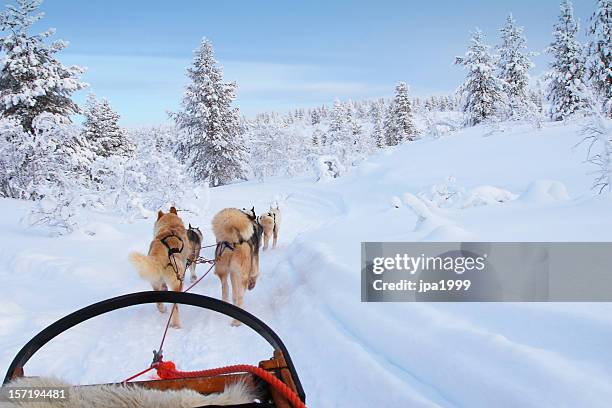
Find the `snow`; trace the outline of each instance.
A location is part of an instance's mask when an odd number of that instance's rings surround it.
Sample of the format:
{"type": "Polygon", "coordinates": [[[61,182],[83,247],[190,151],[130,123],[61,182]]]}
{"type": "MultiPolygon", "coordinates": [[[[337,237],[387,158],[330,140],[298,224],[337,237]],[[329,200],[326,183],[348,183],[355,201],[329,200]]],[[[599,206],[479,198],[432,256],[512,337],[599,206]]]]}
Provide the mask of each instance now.
{"type": "MultiPolygon", "coordinates": [[[[208,221],[221,208],[255,206],[260,212],[277,201],[284,214],[278,249],[261,253],[261,274],[256,288],[245,296],[245,308],[271,326],[287,344],[304,386],[309,407],[576,407],[607,407],[612,397],[612,305],[603,303],[512,303],[492,304],[360,303],[360,241],[434,240],[533,241],[608,241],[612,239],[612,198],[593,195],[583,147],[574,147],[580,138],[578,124],[552,123],[537,131],[529,125],[508,125],[502,133],[481,125],[436,138],[427,138],[385,149],[337,178],[321,183],[313,176],[267,178],[265,183],[241,182],[211,189],[201,207],[208,210],[200,215],[181,213],[186,221],[203,229],[205,244],[213,241],[208,221]],[[444,205],[419,194],[452,179],[454,184],[449,190],[484,196],[476,205],[444,205]]],[[[25,229],[18,220],[26,214],[31,203],[1,198],[0,280],[3,290],[0,313],[0,368],[6,368],[20,347],[46,325],[79,308],[102,299],[149,288],[126,261],[130,250],[146,250],[151,234],[153,220],[126,221],[108,214],[90,213],[91,223],[80,232],[53,238],[42,228],[25,229]]],[[[113,312],[77,326],[44,347],[25,367],[27,375],[56,375],[74,383],[117,382],[146,367],[160,339],[167,315],[160,315],[152,304],[113,312]]],[[[183,330],[170,330],[164,354],[182,370],[204,369],[234,363],[255,363],[272,355],[269,346],[247,327],[232,328],[228,317],[183,306],[183,330]]],[[[219,298],[221,285],[211,273],[193,291],[219,298]]]]}

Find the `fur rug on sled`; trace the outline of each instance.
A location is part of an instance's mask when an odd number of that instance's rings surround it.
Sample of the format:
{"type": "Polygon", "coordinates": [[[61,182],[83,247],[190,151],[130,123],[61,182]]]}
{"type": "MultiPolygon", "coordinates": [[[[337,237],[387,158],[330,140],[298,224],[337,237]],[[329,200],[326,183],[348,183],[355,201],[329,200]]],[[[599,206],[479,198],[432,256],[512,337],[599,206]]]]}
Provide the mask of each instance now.
{"type": "MultiPolygon", "coordinates": [[[[5,400],[0,401],[0,407],[49,408],[74,408],[78,407],[101,408],[132,407],[141,408],[166,408],[190,408],[211,405],[218,406],[249,403],[253,402],[257,397],[255,390],[243,383],[237,383],[226,386],[224,392],[216,394],[202,395],[194,391],[186,389],[173,391],[164,391],[141,388],[136,386],[114,385],[97,385],[73,387],[62,381],[54,378],[33,377],[17,379],[9,384],[8,387],[20,389],[27,387],[42,388],[58,388],[69,387],[66,400],[25,401],[5,400]]],[[[9,394],[2,392],[5,396],[9,394]]]]}

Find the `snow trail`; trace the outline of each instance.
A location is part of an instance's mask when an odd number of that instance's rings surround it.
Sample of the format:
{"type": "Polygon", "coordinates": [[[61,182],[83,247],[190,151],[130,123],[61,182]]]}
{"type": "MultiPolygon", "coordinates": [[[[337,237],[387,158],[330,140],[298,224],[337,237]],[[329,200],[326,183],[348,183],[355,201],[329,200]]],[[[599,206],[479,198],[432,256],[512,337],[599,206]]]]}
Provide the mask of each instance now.
{"type": "MultiPolygon", "coordinates": [[[[277,201],[284,213],[278,249],[261,252],[261,275],[254,290],[245,295],[245,308],[271,326],[286,343],[302,380],[310,407],[380,406],[397,407],[513,407],[604,406],[612,397],[612,317],[610,304],[429,304],[421,303],[365,304],[360,302],[360,241],[417,240],[443,236],[452,241],[465,232],[481,240],[612,240],[612,220],[609,197],[590,197],[580,155],[567,149],[574,139],[575,128],[550,125],[538,134],[519,128],[482,139],[485,128],[471,128],[445,139],[419,141],[373,157],[339,180],[316,184],[312,177],[274,178],[264,183],[247,182],[211,189],[209,208],[199,216],[181,212],[185,220],[203,229],[205,245],[214,242],[208,222],[222,207],[255,207],[259,214],[277,201]],[[418,218],[405,204],[395,209],[390,198],[422,192],[446,179],[452,166],[458,185],[469,191],[509,191],[515,200],[463,208],[456,206],[431,209],[442,216],[437,227],[414,228],[418,218]],[[569,196],[545,193],[552,190],[536,180],[557,180],[555,191],[566,189],[569,196]],[[514,153],[523,152],[524,161],[518,169],[514,153]]],[[[0,198],[0,224],[5,236],[0,247],[0,281],[3,285],[0,313],[0,368],[6,368],[17,351],[42,328],[74,310],[105,298],[151,288],[129,265],[126,255],[132,250],[145,250],[150,242],[153,220],[139,220],[129,224],[111,215],[91,214],[93,236],[78,232],[61,238],[48,238],[43,230],[25,230],[19,220],[30,204],[0,198]]],[[[48,344],[25,366],[27,375],[55,375],[74,383],[117,382],[146,367],[160,339],[167,316],[158,313],[154,305],[144,305],[110,313],[80,325],[48,344]]],[[[183,330],[169,330],[164,355],[186,371],[239,363],[254,363],[270,357],[272,349],[247,327],[231,328],[229,317],[182,306],[183,330]]],[[[219,279],[212,272],[192,291],[220,298],[219,279]]],[[[205,265],[198,266],[198,277],[207,269],[205,265]]]]}

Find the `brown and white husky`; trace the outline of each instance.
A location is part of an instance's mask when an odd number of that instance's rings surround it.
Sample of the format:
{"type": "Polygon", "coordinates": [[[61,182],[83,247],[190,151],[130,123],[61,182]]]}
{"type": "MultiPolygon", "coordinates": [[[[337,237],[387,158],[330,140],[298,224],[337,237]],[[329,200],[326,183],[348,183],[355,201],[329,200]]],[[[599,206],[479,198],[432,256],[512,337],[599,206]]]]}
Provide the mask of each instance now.
{"type": "MultiPolygon", "coordinates": [[[[175,207],[171,207],[168,214],[160,210],[154,225],[154,237],[150,244],[147,256],[138,252],[129,253],[129,259],[143,278],[151,282],[153,289],[158,291],[165,290],[181,291],[186,266],[191,253],[191,246],[182,220],[178,215],[175,207]]],[[[170,323],[172,327],[180,328],[180,321],[178,308],[175,304],[173,315],[170,323]]],[[[165,304],[157,303],[158,310],[163,314],[166,310],[165,304]]]]}
{"type": "Polygon", "coordinates": [[[276,248],[278,237],[281,221],[281,214],[278,203],[274,209],[271,205],[268,212],[258,217],[258,222],[263,229],[263,250],[267,250],[270,238],[273,237],[273,241],[272,248],[276,248]]]}
{"type": "MultiPolygon", "coordinates": [[[[227,302],[229,298],[229,288],[227,280],[229,275],[232,288],[232,298],[234,305],[242,307],[245,289],[251,290],[255,287],[257,278],[259,274],[259,249],[262,230],[257,223],[254,209],[247,211],[231,208],[225,208],[215,215],[212,220],[212,229],[217,242],[222,244],[217,247],[215,274],[220,278],[222,289],[222,300],[227,302]]],[[[231,324],[236,326],[241,323],[235,319],[231,324]]]]}

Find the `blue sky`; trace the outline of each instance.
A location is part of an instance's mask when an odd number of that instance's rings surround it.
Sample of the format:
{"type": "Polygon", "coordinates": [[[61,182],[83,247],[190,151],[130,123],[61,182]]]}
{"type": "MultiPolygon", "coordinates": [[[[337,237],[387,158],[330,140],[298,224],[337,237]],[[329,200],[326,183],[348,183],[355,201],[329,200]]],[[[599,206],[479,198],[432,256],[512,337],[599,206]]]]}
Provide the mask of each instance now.
{"type": "MultiPolygon", "coordinates": [[[[314,106],[332,102],[334,98],[359,100],[392,94],[394,84],[401,80],[408,82],[414,95],[426,95],[450,92],[459,86],[464,77],[463,69],[453,65],[454,57],[463,54],[468,43],[470,30],[477,26],[487,34],[489,43],[497,43],[497,31],[510,11],[525,28],[530,49],[541,52],[550,41],[552,27],[558,13],[560,0],[432,1],[302,1],[194,1],[46,0],[41,7],[46,16],[38,28],[56,27],[56,37],[69,41],[71,45],[60,55],[63,63],[83,65],[88,69],[84,79],[98,96],[106,96],[122,116],[122,124],[129,126],[160,123],[167,120],[166,110],[177,110],[186,81],[185,68],[190,64],[193,50],[205,36],[213,41],[217,58],[224,67],[225,79],[238,82],[237,105],[246,116],[269,110],[286,111],[293,108],[314,106]]],[[[595,5],[595,0],[574,1],[575,13],[584,27],[595,5]]],[[[546,68],[547,56],[538,56],[533,74],[538,74],[546,68]]],[[[85,99],[86,91],[75,97],[80,103],[85,99]]]]}

